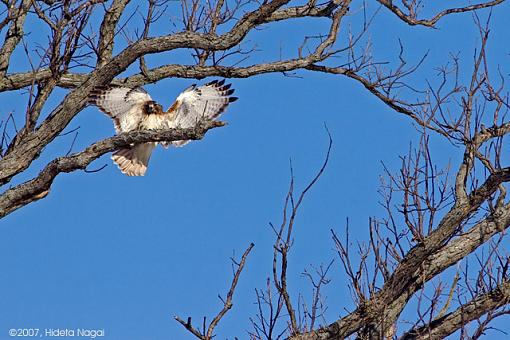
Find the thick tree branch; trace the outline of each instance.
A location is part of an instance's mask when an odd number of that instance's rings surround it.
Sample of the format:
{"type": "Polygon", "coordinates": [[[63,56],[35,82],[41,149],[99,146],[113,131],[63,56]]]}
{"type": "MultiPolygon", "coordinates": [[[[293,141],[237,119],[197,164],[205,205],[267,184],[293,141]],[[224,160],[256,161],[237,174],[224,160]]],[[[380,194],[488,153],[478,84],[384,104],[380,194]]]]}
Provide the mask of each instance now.
{"type": "MultiPolygon", "coordinates": [[[[161,66],[156,68],[147,70],[147,77],[141,73],[135,74],[125,78],[116,78],[111,81],[111,84],[133,87],[140,86],[156,82],[163,79],[175,77],[191,79],[201,79],[214,76],[228,78],[247,78],[255,75],[278,72],[288,72],[304,68],[322,59],[313,54],[305,57],[267,63],[262,63],[244,67],[214,66],[204,66],[173,64],[161,66]]],[[[51,71],[44,69],[32,74],[32,72],[9,75],[0,82],[0,92],[20,89],[29,86],[34,82],[41,82],[51,78],[51,71]]],[[[78,87],[91,76],[89,74],[67,73],[62,76],[58,82],[58,86],[72,89],[78,87]]]]}
{"type": "MultiPolygon", "coordinates": [[[[456,203],[453,207],[444,217],[433,232],[420,243],[410,250],[402,260],[380,291],[350,314],[321,329],[293,337],[292,339],[306,340],[311,339],[327,339],[344,338],[368,325],[374,324],[374,328],[382,324],[387,326],[392,324],[400,314],[403,308],[414,293],[423,286],[424,282],[456,262],[448,262],[433,268],[428,276],[423,277],[423,265],[429,263],[429,257],[434,256],[454,234],[462,222],[498,189],[499,184],[510,181],[510,168],[505,168],[489,176],[485,182],[468,196],[468,203],[456,203]]],[[[465,251],[472,252],[477,243],[466,243],[465,251]]],[[[510,217],[506,213],[503,217],[506,224],[510,223],[510,217]]],[[[499,223],[491,226],[497,226],[502,227],[499,223]]],[[[445,256],[444,253],[439,252],[440,256],[445,256]]]]}
{"type": "MultiPolygon", "coordinates": [[[[248,32],[259,24],[265,22],[274,11],[288,2],[288,0],[274,0],[243,16],[231,31],[221,36],[191,32],[187,31],[165,36],[140,40],[128,47],[102,67],[96,69],[80,87],[70,93],[40,126],[35,132],[29,135],[17,146],[16,150],[5,155],[0,161],[0,183],[5,184],[15,175],[29,166],[47,144],[55,138],[84,106],[91,90],[96,87],[110,83],[114,77],[123,71],[141,56],[148,54],[183,48],[203,49],[212,51],[225,50],[237,45],[245,37],[248,32]]],[[[320,53],[335,40],[332,35],[338,28],[333,26],[328,39],[319,46],[320,53]]],[[[342,14],[347,12],[349,0],[344,3],[342,14]]],[[[340,13],[335,20],[338,25],[341,17],[340,13]]]]}
{"type": "Polygon", "coordinates": [[[134,131],[117,135],[95,143],[80,152],[69,156],[57,158],[51,162],[33,179],[5,191],[0,197],[0,218],[3,217],[21,207],[35,201],[45,197],[48,193],[53,182],[57,175],[61,173],[68,173],[80,169],[84,169],[93,161],[108,152],[133,144],[152,141],[158,141],[195,140],[201,139],[208,130],[217,127],[223,126],[224,123],[216,121],[200,123],[194,128],[184,129],[173,129],[161,131],[134,131]]]}
{"type": "Polygon", "coordinates": [[[121,16],[130,0],[114,0],[112,4],[106,13],[100,27],[99,33],[99,42],[97,50],[97,66],[104,66],[109,59],[111,59],[112,55],[117,24],[121,16]]]}
{"type": "MultiPolygon", "coordinates": [[[[8,30],[5,37],[2,47],[0,50],[0,77],[3,77],[6,73],[10,62],[10,58],[16,47],[21,40],[24,34],[23,27],[26,17],[27,13],[30,8],[32,4],[32,0],[23,0],[21,3],[19,8],[15,9],[14,8],[10,9],[11,14],[9,16],[12,20],[8,30]]],[[[15,6],[14,1],[11,6],[15,6]]]]}
{"type": "MultiPolygon", "coordinates": [[[[217,76],[229,78],[244,78],[259,74],[273,72],[286,72],[302,68],[322,60],[325,56],[320,56],[317,51],[307,56],[294,59],[258,64],[246,67],[208,66],[173,64],[158,67],[147,71],[147,76],[141,73],[125,78],[112,79],[112,83],[133,86],[139,86],[158,81],[165,78],[176,77],[199,79],[211,76],[217,76]]],[[[34,72],[18,73],[7,75],[0,77],[0,92],[20,89],[29,86],[33,83],[37,83],[45,81],[52,77],[51,71],[47,69],[41,69],[34,72]]],[[[302,6],[289,8],[276,11],[268,18],[263,23],[302,17],[329,17],[337,7],[332,1],[330,4],[319,7],[302,6]]],[[[58,81],[58,86],[65,88],[77,88],[89,78],[90,74],[66,73],[58,81]]],[[[114,38],[107,36],[111,31],[105,28],[104,37],[100,39],[100,46],[99,50],[103,56],[98,64],[102,67],[111,56],[112,43],[107,41],[114,38]]],[[[113,25],[112,18],[116,12],[110,9],[101,27],[113,25]]],[[[347,12],[348,6],[344,5],[337,16],[344,16],[347,12]]],[[[123,0],[119,3],[124,4],[128,0],[123,0]]]]}
{"type": "Polygon", "coordinates": [[[422,339],[442,339],[453,333],[468,323],[479,318],[485,314],[506,304],[510,301],[510,282],[504,280],[500,285],[489,292],[481,295],[464,304],[454,311],[434,320],[430,323],[421,327],[412,330],[406,333],[400,338],[401,340],[422,339]]]}
{"type": "MultiPolygon", "coordinates": [[[[28,167],[85,106],[91,91],[98,86],[113,84],[134,87],[173,77],[201,79],[207,77],[243,78],[271,72],[287,72],[299,69],[345,76],[355,80],[392,110],[409,117],[424,131],[431,130],[457,144],[465,146],[464,158],[457,171],[452,195],[446,194],[446,204],[433,204],[434,188],[421,195],[420,186],[436,187],[433,163],[429,161],[423,168],[416,166],[413,173],[403,171],[403,186],[405,226],[412,231],[415,226],[407,217],[415,212],[421,227],[425,214],[430,214],[428,232],[412,233],[413,239],[403,248],[398,244],[400,236],[396,229],[394,233],[399,250],[392,261],[387,259],[393,245],[382,240],[383,248],[372,233],[368,252],[374,252],[376,272],[365,293],[363,283],[359,287],[359,304],[353,313],[317,330],[306,328],[300,317],[300,300],[292,301],[287,288],[287,253],[292,243],[291,233],[295,214],[302,197],[296,203],[290,190],[285,207],[291,211],[288,222],[286,213],[275,247],[273,262],[273,281],[279,299],[274,306],[268,285],[267,295],[258,295],[261,326],[254,330],[271,335],[285,307],[289,321],[285,329],[293,339],[330,339],[345,338],[355,333],[373,338],[392,337],[391,329],[410,300],[427,282],[477,249],[510,225],[510,208],[505,203],[505,183],[510,181],[510,168],[502,166],[500,160],[502,137],[510,132],[510,123],[506,122],[502,108],[509,107],[503,89],[494,89],[489,81],[484,48],[488,32],[480,27],[483,42],[481,52],[475,55],[475,65],[470,84],[464,87],[458,85],[456,77],[451,89],[448,75],[459,70],[440,69],[444,81],[436,92],[430,87],[417,89],[406,82],[419,66],[407,67],[402,46],[398,64],[390,70],[371,56],[370,46],[358,55],[358,38],[349,34],[347,47],[335,50],[341,24],[349,10],[350,0],[336,0],[319,4],[314,0],[295,6],[288,0],[272,0],[248,3],[219,0],[203,5],[197,0],[190,0],[197,9],[185,22],[183,31],[162,36],[148,37],[154,2],[150,3],[142,34],[135,33],[140,39],[134,42],[129,38],[132,32],[125,31],[129,45],[117,55],[112,54],[120,19],[125,13],[130,0],[113,0],[102,21],[98,38],[93,31],[88,38],[81,30],[95,5],[101,1],[64,2],[49,9],[36,0],[2,1],[10,9],[0,26],[9,26],[0,55],[0,92],[31,88],[24,128],[13,127],[15,137],[8,136],[4,145],[10,145],[0,158],[0,184],[5,184],[28,167]],[[243,55],[245,38],[262,25],[297,18],[324,18],[313,22],[331,22],[327,30],[306,37],[295,58],[259,63],[243,67],[218,65],[233,54],[243,55]],[[11,55],[23,36],[23,25],[28,14],[47,25],[52,33],[50,47],[39,56],[40,65],[31,72],[7,74],[11,55]],[[125,77],[118,76],[146,55],[187,49],[194,50],[198,65],[170,64],[148,69],[143,61],[143,72],[125,77]],[[71,89],[67,95],[41,124],[42,110],[48,112],[47,101],[57,87],[71,89]],[[496,105],[491,123],[483,119],[483,109],[496,105]],[[93,68],[90,73],[73,73],[73,66],[93,68]],[[270,317],[262,316],[261,300],[269,306],[270,317]],[[404,91],[409,91],[418,99],[407,102],[404,91]],[[443,216],[439,223],[433,218],[437,210],[450,208],[435,216],[443,216]],[[448,103],[460,103],[460,111],[451,110],[448,103]],[[487,174],[476,173],[476,165],[481,163],[487,174]],[[414,194],[416,200],[409,205],[409,196],[414,194]],[[426,174],[424,182],[420,180],[420,171],[426,174]],[[452,113],[460,118],[446,119],[452,113]],[[244,8],[253,9],[242,15],[244,8]]],[[[47,195],[55,178],[61,173],[83,169],[103,154],[133,143],[202,138],[208,129],[222,125],[208,122],[195,129],[159,131],[138,131],[119,135],[93,144],[81,152],[50,161],[35,178],[6,190],[0,197],[0,218],[47,195]]],[[[442,11],[428,19],[418,19],[419,1],[401,1],[377,0],[407,24],[433,27],[444,16],[498,5],[505,0],[492,1],[442,11]]],[[[216,326],[232,305],[232,297],[250,246],[243,256],[222,309],[207,328],[200,330],[177,317],[178,322],[200,339],[211,339],[216,326]]],[[[440,317],[426,329],[417,327],[404,336],[447,335],[451,325],[459,326],[457,311],[440,317]]],[[[487,308],[498,307],[501,299],[483,300],[483,295],[473,300],[487,308]]],[[[360,39],[371,22],[364,13],[360,39]]],[[[442,203],[450,183],[439,188],[442,203]]],[[[466,317],[478,317],[468,311],[466,317]]],[[[423,157],[430,157],[427,149],[423,157]]]]}
{"type": "Polygon", "coordinates": [[[294,18],[311,17],[330,17],[342,1],[331,1],[323,5],[315,6],[314,2],[311,1],[305,5],[301,6],[290,7],[282,9],[276,11],[271,14],[266,21],[266,23],[269,22],[285,20],[294,18]]]}

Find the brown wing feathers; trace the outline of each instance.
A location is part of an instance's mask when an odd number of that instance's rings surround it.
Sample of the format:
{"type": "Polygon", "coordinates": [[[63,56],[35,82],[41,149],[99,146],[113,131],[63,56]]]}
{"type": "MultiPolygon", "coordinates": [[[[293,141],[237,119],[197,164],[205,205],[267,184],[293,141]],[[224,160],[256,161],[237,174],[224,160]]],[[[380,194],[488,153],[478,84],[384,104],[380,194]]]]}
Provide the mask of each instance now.
{"type": "Polygon", "coordinates": [[[109,116],[112,117],[112,113],[104,109],[100,104],[103,99],[104,101],[104,96],[108,91],[111,87],[103,86],[98,86],[93,89],[89,95],[88,104],[94,105],[100,109],[103,112],[109,116]]]}

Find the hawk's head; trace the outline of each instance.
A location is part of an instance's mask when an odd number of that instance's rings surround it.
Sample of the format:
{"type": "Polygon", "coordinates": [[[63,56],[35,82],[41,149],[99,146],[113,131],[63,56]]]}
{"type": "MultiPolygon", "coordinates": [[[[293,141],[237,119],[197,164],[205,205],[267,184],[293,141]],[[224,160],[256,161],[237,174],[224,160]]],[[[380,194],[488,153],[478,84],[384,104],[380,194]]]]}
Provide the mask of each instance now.
{"type": "Polygon", "coordinates": [[[163,113],[163,109],[161,105],[153,101],[149,101],[144,104],[143,110],[145,114],[159,114],[163,113]]]}

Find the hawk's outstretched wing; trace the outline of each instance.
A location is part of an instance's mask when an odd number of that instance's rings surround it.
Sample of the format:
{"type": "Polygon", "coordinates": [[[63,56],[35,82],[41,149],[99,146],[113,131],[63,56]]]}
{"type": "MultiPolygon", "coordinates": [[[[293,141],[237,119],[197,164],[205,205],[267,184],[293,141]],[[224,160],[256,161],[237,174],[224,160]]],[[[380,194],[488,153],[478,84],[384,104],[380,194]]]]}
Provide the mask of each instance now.
{"type": "MultiPolygon", "coordinates": [[[[237,97],[232,97],[234,90],[230,89],[231,84],[224,85],[225,80],[219,81],[216,80],[199,87],[193,85],[182,92],[177,98],[175,102],[167,112],[174,115],[169,124],[169,128],[188,128],[193,127],[202,119],[215,119],[223,112],[230,103],[238,99],[237,97]]],[[[177,141],[171,143],[176,146],[181,146],[190,141],[177,141]]]]}
{"type": "MultiPolygon", "coordinates": [[[[141,88],[111,87],[103,87],[95,89],[90,95],[90,103],[98,107],[113,119],[115,127],[117,133],[126,132],[134,130],[180,128],[192,128],[202,119],[215,119],[225,110],[229,103],[238,99],[231,96],[234,92],[230,84],[225,85],[224,81],[214,81],[199,87],[193,85],[180,94],[167,112],[163,111],[161,105],[153,101],[147,92],[141,88]]],[[[145,174],[152,151],[158,143],[142,143],[121,149],[113,153],[112,158],[124,174],[131,176],[141,176],[145,174]]],[[[185,140],[171,142],[172,145],[181,146],[190,141],[185,140]]],[[[165,147],[168,143],[162,143],[165,147]]]]}
{"type": "Polygon", "coordinates": [[[90,99],[90,103],[97,106],[105,113],[113,119],[115,127],[117,133],[130,131],[138,128],[144,117],[144,106],[153,102],[149,94],[143,88],[109,87],[102,87],[94,90],[91,94],[90,99]]]}
{"type": "MultiPolygon", "coordinates": [[[[146,118],[154,113],[161,114],[163,113],[160,105],[154,102],[147,92],[141,88],[112,87],[96,88],[90,96],[90,103],[95,105],[112,118],[114,122],[115,129],[117,133],[141,129],[151,128],[144,125],[146,118]]],[[[144,143],[137,145],[132,145],[131,147],[120,149],[113,153],[112,159],[123,173],[129,176],[142,176],[145,174],[151,154],[157,143],[144,143]]],[[[160,119],[156,121],[164,121],[160,119]]],[[[156,126],[154,128],[160,128],[156,126]]]]}

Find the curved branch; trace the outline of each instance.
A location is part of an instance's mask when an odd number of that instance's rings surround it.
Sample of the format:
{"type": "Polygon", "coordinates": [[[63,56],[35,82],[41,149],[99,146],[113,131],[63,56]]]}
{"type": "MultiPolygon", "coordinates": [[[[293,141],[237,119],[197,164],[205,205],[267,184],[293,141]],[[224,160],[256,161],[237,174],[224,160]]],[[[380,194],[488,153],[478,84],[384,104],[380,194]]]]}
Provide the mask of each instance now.
{"type": "Polygon", "coordinates": [[[430,19],[416,19],[415,7],[411,7],[412,13],[406,14],[399,8],[393,4],[392,0],[379,0],[377,1],[383,5],[396,15],[402,20],[411,26],[420,25],[429,27],[433,27],[440,19],[449,14],[462,13],[495,6],[505,1],[506,0],[496,0],[488,2],[467,6],[447,9],[440,12],[430,19]]]}
{"type": "Polygon", "coordinates": [[[376,85],[368,79],[358,74],[347,68],[341,67],[330,67],[321,65],[311,64],[305,67],[307,70],[340,75],[344,75],[357,81],[373,94],[385,104],[396,112],[401,113],[411,118],[420,126],[425,127],[446,137],[448,136],[447,132],[433,125],[429,122],[423,119],[412,110],[402,105],[392,98],[389,97],[379,90],[376,85]]]}
{"type": "Polygon", "coordinates": [[[103,155],[114,150],[133,144],[146,142],[188,140],[197,140],[202,139],[206,132],[213,128],[224,126],[224,122],[212,121],[199,123],[195,128],[146,131],[134,131],[117,135],[95,143],[91,145],[81,152],[73,154],[69,156],[58,158],[52,161],[33,179],[5,191],[0,197],[0,218],[5,216],[19,208],[45,197],[48,193],[53,182],[57,175],[61,173],[67,173],[86,168],[91,162],[103,155]]]}

